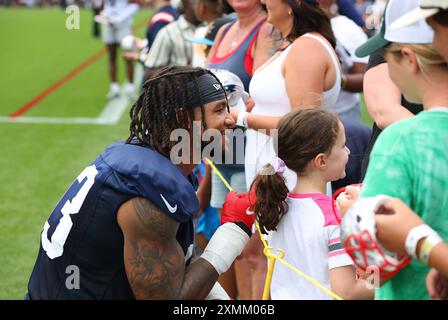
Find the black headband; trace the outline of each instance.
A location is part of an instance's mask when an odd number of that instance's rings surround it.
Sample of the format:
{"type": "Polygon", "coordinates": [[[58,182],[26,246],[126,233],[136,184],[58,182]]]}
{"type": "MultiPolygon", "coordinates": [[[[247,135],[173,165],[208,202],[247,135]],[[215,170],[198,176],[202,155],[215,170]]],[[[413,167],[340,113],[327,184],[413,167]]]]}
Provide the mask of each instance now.
{"type": "MultiPolygon", "coordinates": [[[[226,99],[226,95],[224,90],[220,83],[219,83],[215,77],[209,74],[203,74],[197,79],[198,81],[199,90],[201,98],[204,105],[211,102],[226,99]]],[[[195,93],[190,101],[186,102],[186,106],[191,108],[200,106],[200,98],[195,93]]],[[[195,83],[191,81],[188,85],[190,92],[196,92],[195,83]]]]}

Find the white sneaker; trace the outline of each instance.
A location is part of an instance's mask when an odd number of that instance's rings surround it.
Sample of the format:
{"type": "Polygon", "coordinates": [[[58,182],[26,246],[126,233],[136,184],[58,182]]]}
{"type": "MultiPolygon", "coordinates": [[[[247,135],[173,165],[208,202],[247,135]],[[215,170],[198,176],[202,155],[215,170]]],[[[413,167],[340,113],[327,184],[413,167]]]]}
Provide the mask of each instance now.
{"type": "Polygon", "coordinates": [[[125,87],[125,89],[126,93],[130,100],[135,101],[139,98],[138,97],[135,91],[135,87],[133,83],[127,83],[125,87]]]}
{"type": "Polygon", "coordinates": [[[110,87],[110,89],[107,95],[107,99],[111,100],[112,99],[116,98],[120,96],[120,88],[118,84],[116,83],[112,83],[110,87]]]}

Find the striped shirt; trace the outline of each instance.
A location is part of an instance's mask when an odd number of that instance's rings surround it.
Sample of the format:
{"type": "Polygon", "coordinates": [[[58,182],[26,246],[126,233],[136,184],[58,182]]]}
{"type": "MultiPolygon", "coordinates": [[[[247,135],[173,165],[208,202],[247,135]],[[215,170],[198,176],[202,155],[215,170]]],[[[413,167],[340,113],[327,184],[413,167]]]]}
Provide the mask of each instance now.
{"type": "MultiPolygon", "coordinates": [[[[336,268],[354,264],[344,249],[340,237],[340,227],[333,213],[331,206],[331,197],[321,194],[291,194],[287,197],[288,211],[281,219],[277,227],[277,231],[270,232],[268,236],[268,244],[274,248],[279,248],[285,251],[284,259],[295,267],[331,290],[329,270],[336,268]]],[[[297,274],[292,270],[280,263],[276,263],[271,286],[271,296],[272,300],[283,299],[314,299],[322,300],[333,299],[329,295],[297,274]]]]}
{"type": "Polygon", "coordinates": [[[181,15],[178,20],[171,23],[159,31],[152,45],[146,60],[145,63],[145,67],[150,68],[158,68],[175,65],[182,66],[191,66],[193,51],[191,42],[186,41],[186,38],[194,36],[195,26],[187,21],[183,15],[181,15]]]}

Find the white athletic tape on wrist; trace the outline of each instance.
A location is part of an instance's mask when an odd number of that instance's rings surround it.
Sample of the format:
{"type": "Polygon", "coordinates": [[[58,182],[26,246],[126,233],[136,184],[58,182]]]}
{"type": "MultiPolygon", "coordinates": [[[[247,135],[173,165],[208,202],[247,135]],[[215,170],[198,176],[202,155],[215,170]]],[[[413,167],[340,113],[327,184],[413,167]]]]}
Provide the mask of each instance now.
{"type": "Polygon", "coordinates": [[[221,285],[217,282],[215,284],[208,295],[205,299],[206,300],[230,300],[230,298],[226,292],[221,285]]]}
{"type": "Polygon", "coordinates": [[[233,262],[240,254],[249,239],[247,233],[234,223],[226,223],[218,228],[210,240],[201,257],[209,262],[215,268],[219,275],[228,270],[233,262]]]}
{"type": "Polygon", "coordinates": [[[418,259],[416,252],[417,248],[417,245],[420,239],[427,237],[433,236],[439,237],[438,235],[432,228],[425,224],[421,224],[411,229],[408,234],[405,241],[405,248],[407,253],[411,256],[416,259],[418,259]]]}

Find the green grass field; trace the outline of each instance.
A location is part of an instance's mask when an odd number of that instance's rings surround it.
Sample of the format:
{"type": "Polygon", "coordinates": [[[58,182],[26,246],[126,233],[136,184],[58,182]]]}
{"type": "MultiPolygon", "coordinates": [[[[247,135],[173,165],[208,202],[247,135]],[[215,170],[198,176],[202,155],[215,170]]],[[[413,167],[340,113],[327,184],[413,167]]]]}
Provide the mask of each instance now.
{"type": "MultiPolygon", "coordinates": [[[[21,299],[26,291],[27,282],[33,266],[39,246],[40,233],[46,219],[66,189],[86,165],[91,161],[112,141],[128,137],[128,117],[126,112],[116,125],[111,125],[11,123],[0,122],[0,178],[0,299],[21,299]]],[[[66,13],[59,9],[0,9],[0,38],[2,42],[0,53],[0,116],[8,116],[102,48],[101,40],[92,38],[91,24],[92,12],[81,11],[81,30],[66,30],[65,25],[66,13]]],[[[101,58],[35,106],[26,116],[31,117],[97,117],[106,104],[105,95],[108,89],[107,58],[104,54],[101,58]]],[[[134,22],[148,21],[151,11],[140,11],[134,22]]],[[[124,64],[119,65],[120,77],[124,79],[124,64]]],[[[364,109],[363,118],[366,123],[370,121],[364,109]]],[[[136,34],[142,36],[145,28],[141,28],[136,34]]]]}
{"type": "MultiPolygon", "coordinates": [[[[127,111],[116,125],[39,124],[0,123],[0,169],[0,299],[19,299],[23,297],[39,246],[40,232],[47,217],[66,189],[86,165],[91,161],[110,143],[128,136],[128,118],[127,111]]],[[[25,103],[64,76],[103,47],[101,40],[92,38],[92,12],[81,11],[80,30],[66,30],[65,25],[66,13],[59,9],[0,9],[0,38],[2,42],[0,53],[0,116],[6,116],[18,109],[25,103]]],[[[105,95],[108,89],[107,56],[102,57],[38,104],[24,116],[31,117],[97,117],[106,105],[105,95]]],[[[134,20],[136,24],[149,19],[152,12],[146,10],[138,13],[134,20]]],[[[119,66],[120,79],[124,79],[124,66],[122,62],[119,66]]],[[[136,33],[143,37],[144,27],[136,33]]]]}

